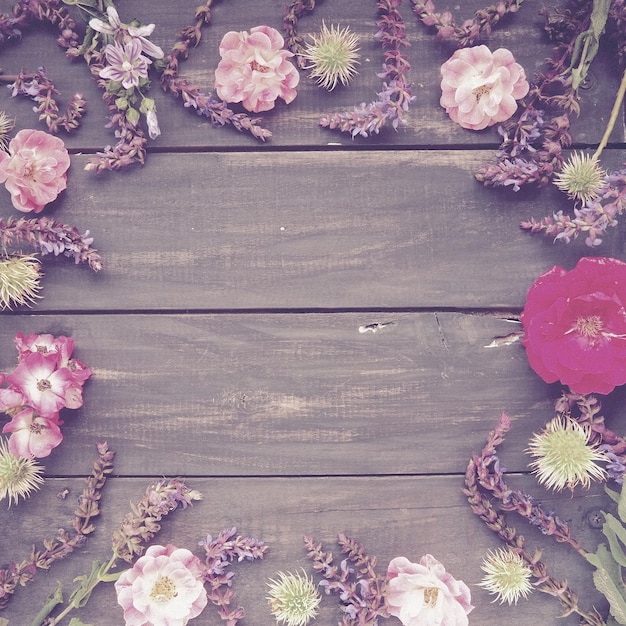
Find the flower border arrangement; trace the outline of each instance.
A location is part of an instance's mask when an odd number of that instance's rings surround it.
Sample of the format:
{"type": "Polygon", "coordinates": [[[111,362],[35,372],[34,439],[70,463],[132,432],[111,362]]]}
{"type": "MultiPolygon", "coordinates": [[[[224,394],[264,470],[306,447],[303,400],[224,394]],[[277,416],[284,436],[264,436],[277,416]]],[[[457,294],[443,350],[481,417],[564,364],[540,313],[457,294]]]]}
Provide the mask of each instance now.
{"type": "MultiPolygon", "coordinates": [[[[480,453],[471,456],[463,488],[472,510],[504,544],[485,555],[483,587],[503,603],[516,604],[536,590],[556,597],[565,615],[576,614],[588,626],[626,625],[626,594],[623,583],[626,564],[626,439],[606,427],[599,398],[626,383],[626,263],[616,259],[584,257],[573,270],[554,266],[529,288],[517,336],[533,370],[547,383],[565,387],[546,426],[528,442],[529,467],[540,486],[557,491],[589,488],[592,482],[616,482],[618,490],[606,488],[616,510],[601,512],[600,523],[605,542],[591,549],[580,544],[567,521],[544,509],[537,498],[510,485],[497,452],[512,423],[504,412],[480,453]],[[538,550],[530,548],[508,517],[513,513],[575,552],[594,568],[593,582],[610,607],[608,616],[582,606],[570,585],[551,576],[538,550]]],[[[450,12],[438,12],[433,1],[409,0],[412,12],[438,43],[454,49],[441,68],[441,105],[452,121],[468,131],[481,132],[494,127],[503,140],[494,160],[477,171],[476,179],[487,187],[523,188],[553,183],[573,201],[573,217],[559,212],[538,221],[523,221],[520,227],[567,243],[583,235],[588,246],[597,246],[625,208],[626,169],[607,174],[600,161],[626,93],[625,70],[604,135],[592,156],[577,151],[567,161],[563,153],[571,144],[570,118],[579,113],[579,93],[603,39],[623,66],[626,47],[626,4],[621,0],[573,0],[551,13],[545,10],[546,30],[555,47],[543,70],[531,78],[507,49],[491,50],[485,42],[502,19],[519,11],[524,0],[499,0],[458,25],[450,12]]],[[[157,73],[161,87],[217,126],[230,126],[263,141],[272,135],[253,114],[272,110],[280,98],[286,106],[296,98],[302,71],[327,91],[350,84],[358,64],[358,39],[346,26],[329,25],[307,39],[299,34],[299,19],[315,10],[315,0],[290,0],[283,18],[284,36],[266,24],[222,35],[213,93],[207,93],[180,75],[180,65],[198,44],[211,19],[212,0],[196,8],[193,20],[168,54],[150,40],[155,25],[123,21],[111,0],[33,0],[16,4],[12,16],[0,16],[0,43],[9,44],[40,21],[54,24],[69,59],[83,59],[102,93],[117,140],[88,162],[86,169],[95,173],[145,163],[148,141],[161,135],[155,101],[149,97],[151,71],[157,73]]],[[[113,533],[110,556],[77,579],[67,599],[59,583],[32,623],[53,626],[84,606],[100,583],[112,583],[127,626],[162,625],[183,626],[214,604],[222,621],[235,626],[246,612],[234,604],[231,563],[262,559],[269,546],[230,528],[201,540],[202,559],[187,547],[153,544],[164,517],[201,499],[201,495],[176,477],[152,483],[113,533]]],[[[472,608],[470,590],[429,553],[414,562],[403,556],[393,558],[382,575],[376,561],[355,538],[337,534],[341,561],[310,536],[304,537],[304,547],[319,583],[303,572],[280,572],[267,583],[269,611],[279,624],[306,626],[318,613],[323,593],[338,597],[341,626],[376,626],[381,619],[396,618],[405,626],[467,626],[472,608]]],[[[11,435],[0,444],[0,497],[16,505],[43,485],[43,468],[36,463],[62,442],[60,411],[82,407],[82,386],[93,372],[73,356],[72,338],[17,334],[18,364],[12,373],[0,374],[0,408],[11,418],[2,431],[11,435]]],[[[62,140],[52,134],[76,130],[87,107],[81,94],[74,95],[63,113],[54,99],[58,92],[43,68],[3,77],[13,95],[31,98],[48,131],[25,129],[9,140],[10,121],[0,116],[0,176],[17,211],[39,213],[66,189],[70,158],[62,140]]],[[[382,87],[371,102],[348,111],[325,113],[319,119],[320,126],[363,138],[405,125],[413,99],[402,0],[377,0],[376,38],[383,48],[382,87]]],[[[39,259],[9,248],[27,243],[38,254],[65,254],[97,271],[103,267],[90,236],[47,217],[0,220],[0,307],[32,304],[39,296],[39,259]]],[[[24,560],[0,569],[0,609],[7,605],[17,586],[29,584],[38,569],[46,569],[84,544],[100,512],[101,491],[113,469],[114,454],[103,442],[71,523],[72,531],[61,530],[24,560]]]]}

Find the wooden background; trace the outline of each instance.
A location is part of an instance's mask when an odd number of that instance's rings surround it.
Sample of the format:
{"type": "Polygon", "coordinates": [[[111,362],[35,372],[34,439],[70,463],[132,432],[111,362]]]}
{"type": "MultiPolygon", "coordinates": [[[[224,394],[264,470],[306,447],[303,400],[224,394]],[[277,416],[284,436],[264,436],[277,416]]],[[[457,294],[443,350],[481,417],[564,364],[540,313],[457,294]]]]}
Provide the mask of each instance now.
{"type": "MultiPolygon", "coordinates": [[[[626,257],[624,228],[613,229],[599,249],[556,244],[521,232],[519,221],[571,208],[563,195],[549,189],[519,192],[485,190],[472,179],[479,166],[492,158],[499,139],[494,129],[474,134],[453,124],[439,106],[439,66],[450,55],[404,6],[415,99],[404,128],[356,140],[318,127],[319,115],[372,100],[380,86],[381,49],[375,40],[376,3],[359,0],[325,0],[299,24],[302,32],[317,32],[323,22],[349,26],[362,37],[360,74],[351,86],[328,94],[302,75],[297,100],[262,116],[274,135],[265,145],[230,128],[216,128],[153,85],[162,135],[151,144],[146,166],[97,175],[82,170],[90,155],[116,140],[104,126],[106,110],[84,64],[67,62],[51,28],[38,27],[0,54],[0,63],[6,75],[43,65],[65,97],[78,90],[87,98],[90,110],[79,132],[63,137],[73,156],[67,191],[44,213],[92,233],[106,267],[97,275],[64,259],[45,259],[44,299],[33,308],[1,313],[0,372],[15,367],[15,332],[66,334],[76,339],[76,355],[95,371],[85,390],[85,407],[65,414],[64,443],[46,460],[47,486],[29,501],[0,512],[2,561],[25,558],[31,545],[67,523],[95,453],[94,442],[106,440],[117,453],[115,476],[107,486],[98,531],[81,551],[18,591],[3,616],[14,626],[28,625],[58,578],[69,588],[73,577],[89,570],[92,559],[108,559],[112,530],[149,483],[163,476],[182,476],[205,495],[202,502],[169,518],[157,540],[196,550],[199,539],[234,525],[270,545],[265,561],[234,566],[237,600],[248,611],[242,626],[271,624],[265,582],[280,570],[310,569],[300,537],[308,533],[331,547],[338,531],[354,536],[379,558],[381,572],[395,555],[415,560],[430,552],[471,587],[475,609],[469,621],[477,626],[577,624],[575,616],[558,620],[559,605],[539,592],[513,608],[497,605],[480,587],[482,557],[499,542],[472,514],[461,491],[468,457],[480,449],[502,410],[511,414],[514,425],[501,454],[512,484],[526,488],[571,523],[582,544],[593,549],[601,534],[588,524],[588,514],[607,504],[600,488],[555,496],[542,490],[528,474],[525,450],[529,437],[549,419],[560,387],[545,385],[531,370],[519,344],[487,350],[492,338],[519,329],[509,318],[520,313],[528,286],[555,263],[571,268],[582,255],[626,257]],[[376,323],[388,324],[377,332],[358,330],[376,323]],[[64,501],[55,495],[66,487],[71,493],[64,501]]],[[[180,72],[210,91],[222,34],[263,24],[281,28],[285,0],[232,0],[215,3],[213,23],[180,72]]],[[[581,100],[582,114],[573,124],[574,148],[594,145],[602,135],[619,81],[615,65],[600,54],[581,100]]],[[[504,21],[489,41],[491,47],[507,46],[531,77],[551,50],[541,31],[540,0],[526,0],[518,15],[504,21]]],[[[122,20],[158,24],[152,40],[167,51],[193,16],[196,0],[123,0],[118,5],[122,20]]],[[[542,548],[555,576],[567,578],[588,607],[605,605],[592,590],[590,571],[577,555],[515,520],[531,544],[542,548]]],[[[123,623],[112,587],[103,587],[78,617],[99,626],[123,623]]],[[[17,117],[17,128],[39,127],[29,99],[11,99],[8,91],[1,94],[0,108],[17,117]]],[[[621,118],[602,159],[608,167],[621,167],[625,129],[621,118]]],[[[623,392],[605,401],[610,427],[622,433],[625,414],[623,392]]],[[[336,597],[325,598],[317,624],[331,626],[340,618],[336,597]]],[[[460,22],[484,3],[464,0],[455,10],[460,22]]],[[[209,607],[193,624],[221,624],[209,607]]],[[[4,194],[4,216],[17,214],[4,194]]]]}

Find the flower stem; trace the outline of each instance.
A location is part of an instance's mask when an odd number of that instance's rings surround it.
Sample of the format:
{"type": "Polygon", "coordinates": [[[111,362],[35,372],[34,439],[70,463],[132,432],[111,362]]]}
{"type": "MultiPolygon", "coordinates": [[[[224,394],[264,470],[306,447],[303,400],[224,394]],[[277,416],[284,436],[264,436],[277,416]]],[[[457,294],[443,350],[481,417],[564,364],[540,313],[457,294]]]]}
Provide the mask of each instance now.
{"type": "Polygon", "coordinates": [[[601,153],[608,143],[609,138],[612,132],[622,105],[626,91],[626,69],[622,77],[622,78],[610,116],[608,123],[603,136],[593,156],[594,159],[599,159],[601,153]]]}

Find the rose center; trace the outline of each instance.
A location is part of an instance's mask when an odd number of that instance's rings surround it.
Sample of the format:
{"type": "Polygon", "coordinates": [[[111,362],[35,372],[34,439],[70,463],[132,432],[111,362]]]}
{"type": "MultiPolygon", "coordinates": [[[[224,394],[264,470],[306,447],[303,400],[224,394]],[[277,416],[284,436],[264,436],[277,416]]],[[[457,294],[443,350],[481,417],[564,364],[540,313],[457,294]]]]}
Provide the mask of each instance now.
{"type": "Polygon", "coordinates": [[[269,67],[266,66],[259,63],[255,60],[254,59],[251,63],[251,69],[254,70],[258,71],[262,73],[266,73],[269,71],[269,67]]]}
{"type": "Polygon", "coordinates": [[[479,102],[482,97],[483,96],[488,95],[491,93],[491,89],[492,88],[487,85],[480,85],[472,90],[472,92],[475,96],[476,100],[476,102],[479,102]]]}
{"type": "Polygon", "coordinates": [[[424,590],[424,602],[431,607],[435,607],[437,602],[439,592],[438,588],[432,587],[426,587],[424,590]]]}
{"type": "Polygon", "coordinates": [[[41,379],[37,381],[37,387],[38,391],[42,392],[51,389],[52,386],[48,379],[41,379]]]}
{"type": "Polygon", "coordinates": [[[584,337],[596,338],[600,335],[603,328],[602,319],[596,315],[592,315],[587,317],[582,317],[577,318],[574,329],[575,332],[584,337]]]}
{"type": "Polygon", "coordinates": [[[29,431],[34,434],[37,435],[41,434],[45,429],[45,427],[43,424],[39,424],[34,422],[32,422],[29,427],[29,431]]]}
{"type": "Polygon", "coordinates": [[[150,597],[152,601],[158,604],[165,604],[177,596],[176,585],[172,579],[166,576],[159,576],[151,590],[150,597]]]}

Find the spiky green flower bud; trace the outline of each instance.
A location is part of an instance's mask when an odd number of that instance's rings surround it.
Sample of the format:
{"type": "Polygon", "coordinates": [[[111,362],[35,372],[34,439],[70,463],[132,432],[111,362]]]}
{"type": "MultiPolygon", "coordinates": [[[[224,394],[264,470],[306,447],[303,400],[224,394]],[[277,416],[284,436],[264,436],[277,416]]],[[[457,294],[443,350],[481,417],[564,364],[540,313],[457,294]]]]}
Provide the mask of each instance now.
{"type": "Polygon", "coordinates": [[[554,180],[555,185],[562,191],[566,193],[570,199],[576,199],[586,203],[598,197],[599,191],[603,186],[605,182],[606,172],[600,166],[596,157],[576,152],[570,158],[564,165],[561,172],[555,175],[554,180]]]}
{"type": "Polygon", "coordinates": [[[43,475],[43,467],[37,463],[34,459],[14,456],[8,449],[6,442],[3,438],[0,442],[0,500],[8,499],[10,507],[12,502],[17,504],[19,498],[25,498],[29,497],[32,491],[39,489],[44,482],[43,475]]]}
{"type": "Polygon", "coordinates": [[[317,614],[319,605],[321,601],[321,597],[314,583],[304,572],[295,574],[278,572],[278,580],[270,579],[268,585],[270,590],[268,598],[272,614],[279,624],[283,623],[287,626],[306,626],[317,614]]]}
{"type": "Polygon", "coordinates": [[[359,40],[358,35],[352,33],[348,27],[341,30],[333,25],[329,29],[324,22],[320,33],[316,35],[310,35],[311,43],[306,46],[305,51],[302,55],[303,59],[309,63],[303,67],[311,70],[309,76],[328,91],[332,91],[340,81],[345,87],[357,73],[355,67],[359,62],[359,58],[357,45],[359,40]]]}
{"type": "Polygon", "coordinates": [[[496,595],[495,601],[506,602],[510,605],[517,604],[520,597],[525,599],[532,591],[531,577],[532,573],[520,555],[509,550],[501,548],[494,552],[489,551],[481,568],[486,574],[479,586],[496,595]]]}
{"type": "Polygon", "coordinates": [[[41,288],[40,279],[42,275],[39,270],[41,266],[37,257],[30,255],[15,254],[8,256],[0,257],[0,309],[10,309],[14,306],[28,305],[34,303],[35,299],[42,297],[36,294],[41,288]]]}

